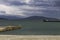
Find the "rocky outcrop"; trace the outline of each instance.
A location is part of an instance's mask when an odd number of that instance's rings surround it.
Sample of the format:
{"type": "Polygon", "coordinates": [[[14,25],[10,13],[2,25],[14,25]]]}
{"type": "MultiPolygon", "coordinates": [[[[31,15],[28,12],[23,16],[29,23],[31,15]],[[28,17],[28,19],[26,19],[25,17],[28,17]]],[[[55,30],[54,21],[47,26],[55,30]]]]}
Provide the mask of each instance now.
{"type": "Polygon", "coordinates": [[[6,27],[6,31],[17,30],[17,29],[21,29],[21,27],[16,27],[12,26],[14,27],[6,27]]]}
{"type": "Polygon", "coordinates": [[[7,27],[0,27],[0,32],[9,31],[20,29],[22,28],[19,26],[9,26],[7,27]]]}
{"type": "Polygon", "coordinates": [[[0,31],[1,32],[7,31],[6,30],[5,26],[3,29],[1,26],[0,31]]]}

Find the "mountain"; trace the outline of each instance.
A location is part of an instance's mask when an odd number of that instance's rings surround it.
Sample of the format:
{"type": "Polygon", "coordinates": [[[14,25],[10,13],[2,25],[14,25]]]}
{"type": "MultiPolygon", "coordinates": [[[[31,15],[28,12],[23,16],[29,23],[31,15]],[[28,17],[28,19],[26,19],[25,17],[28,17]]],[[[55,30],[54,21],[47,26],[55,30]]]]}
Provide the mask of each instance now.
{"type": "Polygon", "coordinates": [[[7,16],[1,15],[0,18],[0,20],[39,20],[43,21],[44,20],[55,21],[60,21],[60,19],[52,18],[45,17],[41,16],[33,16],[25,18],[23,18],[16,16],[7,16]]]}
{"type": "Polygon", "coordinates": [[[0,18],[0,20],[9,20],[5,18],[4,18],[0,18]]]}
{"type": "Polygon", "coordinates": [[[45,18],[47,17],[39,16],[30,16],[32,17],[23,18],[26,20],[40,20],[45,18]]]}
{"type": "Polygon", "coordinates": [[[40,16],[30,16],[32,17],[24,18],[24,20],[45,20],[46,19],[50,21],[60,21],[60,20],[55,18],[51,18],[40,16]]]}
{"type": "Polygon", "coordinates": [[[6,19],[10,20],[15,19],[20,19],[22,17],[14,16],[13,15],[11,16],[7,15],[9,16],[4,15],[0,15],[1,20],[2,19],[6,19]]]}

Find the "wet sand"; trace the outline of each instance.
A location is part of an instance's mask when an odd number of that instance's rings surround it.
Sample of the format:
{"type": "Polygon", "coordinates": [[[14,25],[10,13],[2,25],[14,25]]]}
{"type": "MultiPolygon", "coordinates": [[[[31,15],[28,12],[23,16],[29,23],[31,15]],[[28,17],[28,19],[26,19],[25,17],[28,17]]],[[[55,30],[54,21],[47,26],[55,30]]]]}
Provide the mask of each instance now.
{"type": "Polygon", "coordinates": [[[60,35],[0,35],[0,40],[60,40],[60,35]]]}

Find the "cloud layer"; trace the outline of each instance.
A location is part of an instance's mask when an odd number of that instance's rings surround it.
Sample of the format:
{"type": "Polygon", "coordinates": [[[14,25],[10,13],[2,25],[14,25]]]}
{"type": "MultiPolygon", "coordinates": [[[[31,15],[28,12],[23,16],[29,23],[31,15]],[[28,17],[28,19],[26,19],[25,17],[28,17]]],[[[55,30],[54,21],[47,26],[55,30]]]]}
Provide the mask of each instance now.
{"type": "Polygon", "coordinates": [[[15,15],[20,17],[24,17],[35,16],[43,16],[48,17],[59,18],[60,20],[60,1],[58,0],[0,0],[0,15],[7,15],[5,16],[11,15],[15,15]]]}

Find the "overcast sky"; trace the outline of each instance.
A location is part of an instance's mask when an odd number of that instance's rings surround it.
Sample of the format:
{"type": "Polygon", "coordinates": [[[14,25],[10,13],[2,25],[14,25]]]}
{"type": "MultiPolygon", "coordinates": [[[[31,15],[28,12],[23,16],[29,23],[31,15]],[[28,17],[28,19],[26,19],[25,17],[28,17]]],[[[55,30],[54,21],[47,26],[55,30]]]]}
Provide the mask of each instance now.
{"type": "Polygon", "coordinates": [[[60,0],[0,0],[0,15],[7,15],[5,16],[10,15],[15,15],[20,17],[24,17],[35,16],[44,16],[48,17],[59,18],[60,20],[60,0]]]}

